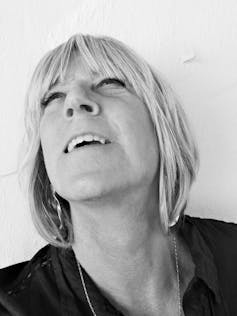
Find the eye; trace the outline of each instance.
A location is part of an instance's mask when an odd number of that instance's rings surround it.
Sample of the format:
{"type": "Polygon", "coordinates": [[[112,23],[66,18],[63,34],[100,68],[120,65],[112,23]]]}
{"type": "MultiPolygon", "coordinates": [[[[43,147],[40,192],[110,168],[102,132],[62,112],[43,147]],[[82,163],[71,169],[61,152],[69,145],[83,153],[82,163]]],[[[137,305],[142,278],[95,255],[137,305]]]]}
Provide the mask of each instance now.
{"type": "Polygon", "coordinates": [[[41,101],[41,105],[45,107],[51,102],[56,99],[64,98],[66,96],[65,93],[61,92],[54,92],[52,93],[51,93],[42,99],[44,100],[41,101]]]}
{"type": "Polygon", "coordinates": [[[117,78],[106,78],[102,80],[96,85],[97,88],[100,87],[108,85],[116,85],[124,87],[126,86],[124,82],[121,80],[117,78]]]}

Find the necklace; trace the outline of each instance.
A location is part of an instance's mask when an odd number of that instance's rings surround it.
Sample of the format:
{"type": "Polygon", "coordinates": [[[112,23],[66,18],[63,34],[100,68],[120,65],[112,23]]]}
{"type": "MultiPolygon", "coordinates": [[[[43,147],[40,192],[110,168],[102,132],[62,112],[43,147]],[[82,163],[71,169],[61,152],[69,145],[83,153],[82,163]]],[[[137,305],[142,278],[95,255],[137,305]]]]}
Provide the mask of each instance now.
{"type": "MultiPolygon", "coordinates": [[[[177,280],[177,288],[178,286],[177,292],[178,310],[178,316],[181,316],[181,303],[180,286],[179,267],[178,256],[177,245],[175,236],[173,236],[174,251],[175,257],[175,261],[177,280]]],[[[78,268],[85,296],[88,304],[93,315],[93,316],[97,316],[90,299],[86,286],[82,271],[81,266],[79,261],[77,261],[78,268]]]]}

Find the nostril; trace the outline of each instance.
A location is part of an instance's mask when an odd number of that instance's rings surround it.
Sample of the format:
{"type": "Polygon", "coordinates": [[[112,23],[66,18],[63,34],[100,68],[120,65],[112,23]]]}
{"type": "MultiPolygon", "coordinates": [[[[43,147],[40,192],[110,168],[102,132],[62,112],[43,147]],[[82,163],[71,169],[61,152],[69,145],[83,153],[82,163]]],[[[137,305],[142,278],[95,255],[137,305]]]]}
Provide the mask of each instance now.
{"type": "Polygon", "coordinates": [[[86,111],[91,112],[93,111],[92,107],[86,104],[81,104],[80,106],[81,108],[85,108],[86,111]]]}
{"type": "Polygon", "coordinates": [[[74,109],[71,108],[67,109],[67,113],[66,111],[67,116],[71,117],[72,115],[73,117],[73,110],[74,109]]]}
{"type": "Polygon", "coordinates": [[[97,104],[81,103],[83,104],[78,103],[77,104],[69,106],[66,110],[65,115],[69,118],[74,116],[74,111],[80,113],[78,112],[84,113],[82,112],[92,113],[94,115],[98,115],[99,111],[99,106],[97,104]]]}

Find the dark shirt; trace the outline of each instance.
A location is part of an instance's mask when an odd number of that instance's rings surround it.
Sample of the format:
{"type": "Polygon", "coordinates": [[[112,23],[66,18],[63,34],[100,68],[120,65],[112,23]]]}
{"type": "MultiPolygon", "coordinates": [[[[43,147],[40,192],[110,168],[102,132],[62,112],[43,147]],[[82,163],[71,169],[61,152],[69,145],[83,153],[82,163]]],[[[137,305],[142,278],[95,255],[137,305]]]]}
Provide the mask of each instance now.
{"type": "MultiPolygon", "coordinates": [[[[61,249],[48,245],[38,251],[36,255],[29,261],[20,263],[0,270],[0,315],[29,316],[60,316],[92,316],[84,293],[73,249],[61,249]]],[[[190,250],[195,266],[195,274],[188,286],[183,297],[183,308],[186,316],[237,316],[237,310],[237,233],[237,225],[216,220],[195,218],[185,215],[179,227],[178,233],[182,235],[190,250]]],[[[122,315],[102,294],[99,289],[82,267],[84,277],[91,302],[98,316],[122,315]]]]}

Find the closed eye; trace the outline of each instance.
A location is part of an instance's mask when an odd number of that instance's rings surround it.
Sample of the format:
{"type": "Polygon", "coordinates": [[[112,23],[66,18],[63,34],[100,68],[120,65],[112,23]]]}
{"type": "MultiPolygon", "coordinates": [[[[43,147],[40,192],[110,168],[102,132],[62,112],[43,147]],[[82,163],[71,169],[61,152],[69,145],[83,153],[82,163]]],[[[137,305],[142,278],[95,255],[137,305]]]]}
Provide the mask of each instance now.
{"type": "Polygon", "coordinates": [[[97,88],[108,85],[116,85],[124,87],[126,86],[124,82],[122,80],[115,78],[106,78],[102,80],[96,85],[97,88]]]}
{"type": "Polygon", "coordinates": [[[45,107],[51,102],[56,99],[65,98],[66,94],[65,96],[65,93],[61,92],[55,92],[51,93],[44,98],[43,99],[41,102],[41,105],[45,107]]]}

